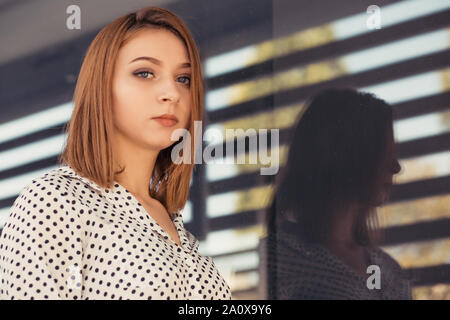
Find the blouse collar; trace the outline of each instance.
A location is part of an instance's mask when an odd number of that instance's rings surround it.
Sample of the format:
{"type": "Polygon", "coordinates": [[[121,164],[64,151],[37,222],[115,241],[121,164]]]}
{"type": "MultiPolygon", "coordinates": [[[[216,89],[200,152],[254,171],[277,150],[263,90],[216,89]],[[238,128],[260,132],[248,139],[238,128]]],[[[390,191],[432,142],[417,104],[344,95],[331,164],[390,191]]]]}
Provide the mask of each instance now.
{"type": "Polygon", "coordinates": [[[102,188],[94,182],[87,178],[78,174],[74,169],[67,165],[62,165],[56,169],[61,175],[71,177],[79,180],[88,185],[92,188],[98,191],[103,192],[103,188],[102,188]]]}
{"type": "MultiPolygon", "coordinates": [[[[117,200],[121,198],[126,200],[135,202],[135,205],[140,205],[140,204],[133,194],[118,182],[114,181],[112,188],[104,188],[100,186],[89,178],[83,176],[76,172],[73,168],[68,165],[62,165],[56,169],[62,175],[77,179],[97,191],[104,196],[112,201],[117,200]]],[[[176,212],[171,215],[173,221],[174,220],[180,218],[181,218],[181,214],[176,212]]]]}
{"type": "MultiPolygon", "coordinates": [[[[145,210],[133,194],[122,185],[115,181],[112,188],[104,188],[100,186],[93,181],[77,173],[73,168],[68,165],[62,165],[56,169],[61,175],[79,180],[98,192],[113,203],[115,203],[120,199],[130,203],[137,207],[142,208],[139,210],[145,210]]],[[[176,212],[170,216],[175,225],[176,228],[181,230],[180,241],[181,239],[183,247],[186,252],[189,252],[198,248],[198,241],[195,237],[191,237],[183,232],[184,228],[182,217],[180,213],[176,212]]],[[[167,235],[162,228],[158,225],[154,219],[150,217],[151,221],[149,224],[151,229],[166,237],[167,235]]]]}

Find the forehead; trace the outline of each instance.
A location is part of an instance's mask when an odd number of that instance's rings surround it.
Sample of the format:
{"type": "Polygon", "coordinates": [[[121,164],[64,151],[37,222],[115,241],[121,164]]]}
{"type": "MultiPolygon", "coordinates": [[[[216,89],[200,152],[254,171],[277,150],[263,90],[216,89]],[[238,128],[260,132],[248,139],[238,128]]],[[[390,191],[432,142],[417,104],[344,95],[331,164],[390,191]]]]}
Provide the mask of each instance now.
{"type": "Polygon", "coordinates": [[[128,63],[133,59],[137,57],[146,56],[152,57],[162,61],[166,65],[178,65],[182,63],[189,62],[188,54],[183,41],[170,31],[165,29],[147,28],[139,31],[131,37],[119,51],[118,62],[128,63]]]}

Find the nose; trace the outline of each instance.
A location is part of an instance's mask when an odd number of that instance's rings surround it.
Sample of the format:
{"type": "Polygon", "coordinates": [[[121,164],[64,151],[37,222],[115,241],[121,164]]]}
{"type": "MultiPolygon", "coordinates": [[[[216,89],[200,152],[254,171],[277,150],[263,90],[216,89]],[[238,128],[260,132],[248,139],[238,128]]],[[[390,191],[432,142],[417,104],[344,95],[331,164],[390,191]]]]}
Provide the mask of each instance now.
{"type": "Polygon", "coordinates": [[[180,95],[177,88],[176,87],[173,83],[168,83],[171,81],[164,81],[166,82],[162,85],[161,90],[159,94],[158,99],[160,102],[169,102],[176,103],[180,100],[180,95]]]}
{"type": "Polygon", "coordinates": [[[401,170],[401,166],[398,160],[399,159],[394,159],[393,164],[392,170],[393,174],[398,174],[401,170]]]}

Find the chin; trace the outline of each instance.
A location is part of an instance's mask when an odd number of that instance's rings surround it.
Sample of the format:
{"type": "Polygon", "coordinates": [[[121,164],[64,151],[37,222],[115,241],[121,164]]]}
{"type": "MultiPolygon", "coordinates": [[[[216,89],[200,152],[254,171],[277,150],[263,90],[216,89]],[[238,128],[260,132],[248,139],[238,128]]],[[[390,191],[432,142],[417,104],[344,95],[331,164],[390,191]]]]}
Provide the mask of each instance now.
{"type": "Polygon", "coordinates": [[[384,194],[381,200],[380,198],[377,202],[376,206],[380,207],[384,205],[388,202],[389,198],[389,195],[388,194],[384,194]]]}
{"type": "Polygon", "coordinates": [[[151,144],[150,143],[149,148],[154,149],[161,151],[171,146],[171,144],[151,144]]]}
{"type": "Polygon", "coordinates": [[[162,133],[156,132],[158,133],[153,132],[155,133],[151,134],[151,139],[147,139],[146,143],[150,148],[155,149],[159,149],[161,150],[171,146],[172,144],[177,143],[177,141],[171,140],[171,134],[162,133]]]}

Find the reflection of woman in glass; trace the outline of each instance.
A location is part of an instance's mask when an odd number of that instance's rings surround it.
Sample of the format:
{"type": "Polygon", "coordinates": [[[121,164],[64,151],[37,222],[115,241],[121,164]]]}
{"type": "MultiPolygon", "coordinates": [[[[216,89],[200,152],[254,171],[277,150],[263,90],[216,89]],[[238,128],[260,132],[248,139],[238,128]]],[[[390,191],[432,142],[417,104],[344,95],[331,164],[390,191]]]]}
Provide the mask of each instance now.
{"type": "Polygon", "coordinates": [[[270,216],[269,266],[275,282],[273,295],[278,299],[410,299],[409,282],[405,279],[401,268],[390,256],[375,245],[381,234],[376,228],[376,207],[386,202],[392,186],[392,177],[401,170],[394,151],[392,107],[369,93],[359,93],[351,89],[329,89],[315,96],[308,104],[293,133],[287,164],[280,176],[270,216]],[[367,268],[372,265],[379,267],[379,272],[371,268],[367,268]]]}
{"type": "Polygon", "coordinates": [[[67,145],[61,157],[63,165],[32,181],[21,193],[12,207],[0,240],[0,264],[3,277],[0,289],[1,298],[13,299],[231,299],[230,290],[211,259],[198,254],[198,240],[184,228],[180,211],[187,201],[193,162],[176,164],[171,161],[171,151],[176,142],[170,138],[175,129],[187,129],[193,137],[193,122],[202,119],[203,107],[201,66],[195,42],[183,22],[171,12],[157,8],[146,8],[116,19],[101,30],[89,47],[80,72],[74,96],[74,111],[69,125],[67,145]]]}

